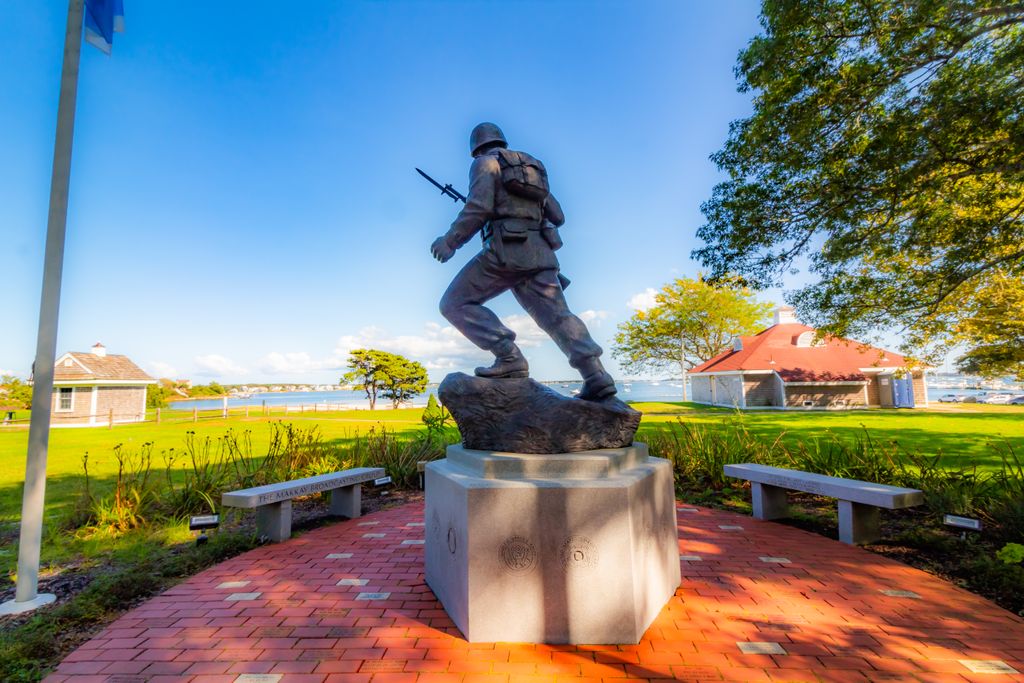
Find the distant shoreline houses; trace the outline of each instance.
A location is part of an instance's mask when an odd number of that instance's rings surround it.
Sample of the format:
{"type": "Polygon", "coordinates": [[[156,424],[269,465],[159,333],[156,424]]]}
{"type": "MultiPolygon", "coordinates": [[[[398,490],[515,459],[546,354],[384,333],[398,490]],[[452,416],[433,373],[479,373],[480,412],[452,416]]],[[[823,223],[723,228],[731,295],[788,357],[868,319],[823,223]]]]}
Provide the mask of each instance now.
{"type": "Polygon", "coordinates": [[[89,352],[66,352],[55,361],[51,421],[51,426],[108,426],[112,420],[114,424],[140,422],[145,419],[147,386],[158,383],[124,355],[108,354],[104,346],[97,342],[89,352]]]}
{"type": "Polygon", "coordinates": [[[733,347],[688,372],[694,402],[710,405],[745,408],[786,409],[844,409],[874,407],[925,407],[929,406],[925,375],[921,369],[909,368],[903,356],[851,340],[834,338],[816,339],[816,330],[797,321],[791,307],[781,307],[776,311],[774,324],[756,335],[736,338],[733,347]]]}

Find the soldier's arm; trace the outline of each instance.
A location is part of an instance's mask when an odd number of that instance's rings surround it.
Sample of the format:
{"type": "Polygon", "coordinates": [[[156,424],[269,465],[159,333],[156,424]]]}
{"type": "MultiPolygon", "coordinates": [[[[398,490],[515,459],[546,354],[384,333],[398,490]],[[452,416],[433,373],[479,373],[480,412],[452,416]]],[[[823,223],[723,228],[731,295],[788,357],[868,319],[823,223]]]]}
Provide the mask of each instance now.
{"type": "Polygon", "coordinates": [[[549,194],[545,201],[544,210],[544,217],[558,228],[565,223],[565,218],[561,207],[554,195],[549,194]]]}
{"type": "Polygon", "coordinates": [[[465,207],[460,212],[445,236],[446,241],[454,250],[468,242],[493,217],[495,185],[495,179],[500,172],[497,160],[488,154],[475,159],[470,170],[470,186],[465,207]]]}

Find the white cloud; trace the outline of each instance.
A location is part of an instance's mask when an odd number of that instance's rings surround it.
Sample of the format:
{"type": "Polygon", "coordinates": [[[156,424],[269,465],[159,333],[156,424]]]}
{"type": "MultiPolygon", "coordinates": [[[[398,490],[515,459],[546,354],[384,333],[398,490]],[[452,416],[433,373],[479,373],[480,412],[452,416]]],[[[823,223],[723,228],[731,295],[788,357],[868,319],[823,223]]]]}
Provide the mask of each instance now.
{"type": "Polygon", "coordinates": [[[490,354],[479,349],[453,327],[440,325],[432,322],[425,325],[423,333],[419,335],[407,335],[389,336],[385,331],[375,327],[363,328],[357,335],[347,335],[339,338],[334,351],[334,356],[344,361],[352,350],[360,348],[374,348],[399,354],[422,363],[429,370],[447,370],[470,367],[490,358],[490,354]]]}
{"type": "Polygon", "coordinates": [[[657,304],[656,297],[658,291],[652,288],[648,288],[643,291],[632,296],[627,303],[627,306],[636,310],[647,310],[653,307],[657,304]]]}
{"type": "MultiPolygon", "coordinates": [[[[385,330],[374,326],[363,328],[358,333],[339,337],[331,353],[322,358],[316,358],[307,352],[285,352],[273,351],[263,356],[257,363],[259,370],[268,374],[293,375],[312,373],[325,370],[344,370],[350,352],[356,349],[371,348],[398,354],[421,363],[432,373],[467,370],[477,365],[490,363],[493,359],[491,354],[478,348],[452,326],[430,322],[425,324],[421,333],[416,335],[391,335],[385,330]]],[[[549,336],[526,314],[514,314],[501,319],[504,324],[517,333],[516,343],[524,348],[536,348],[549,341],[549,336]]],[[[592,325],[597,325],[608,316],[606,311],[587,310],[581,313],[580,318],[592,325]]],[[[220,362],[230,364],[226,358],[208,356],[208,367],[220,362]]]]}
{"type": "MultiPolygon", "coordinates": [[[[481,363],[488,364],[493,360],[491,354],[478,348],[452,326],[430,322],[425,325],[422,334],[391,336],[379,328],[373,327],[363,328],[357,335],[347,335],[339,338],[333,356],[342,361],[342,366],[350,351],[359,348],[374,348],[399,354],[422,363],[429,371],[447,371],[470,368],[481,363]]],[[[516,333],[516,343],[524,348],[538,347],[549,338],[527,314],[516,314],[502,318],[502,322],[516,333]]],[[[590,312],[590,318],[595,320],[604,316],[604,312],[590,312]]]]}
{"type": "Polygon", "coordinates": [[[178,376],[178,372],[176,368],[165,362],[157,360],[155,361],[152,360],[147,362],[146,368],[152,376],[159,378],[175,378],[178,376]]]}
{"type": "Polygon", "coordinates": [[[219,377],[244,375],[248,373],[246,369],[238,365],[230,359],[218,354],[209,354],[195,357],[194,361],[200,369],[195,373],[202,376],[219,377]]]}
{"type": "Polygon", "coordinates": [[[339,369],[345,367],[345,359],[340,357],[333,357],[317,360],[313,359],[307,352],[278,352],[274,351],[267,354],[257,362],[258,367],[264,372],[272,374],[285,374],[290,375],[305,374],[322,370],[339,369]]]}
{"type": "Polygon", "coordinates": [[[536,347],[549,338],[545,332],[536,324],[532,318],[524,314],[513,314],[502,319],[502,323],[515,332],[516,332],[516,343],[522,347],[536,347]]]}

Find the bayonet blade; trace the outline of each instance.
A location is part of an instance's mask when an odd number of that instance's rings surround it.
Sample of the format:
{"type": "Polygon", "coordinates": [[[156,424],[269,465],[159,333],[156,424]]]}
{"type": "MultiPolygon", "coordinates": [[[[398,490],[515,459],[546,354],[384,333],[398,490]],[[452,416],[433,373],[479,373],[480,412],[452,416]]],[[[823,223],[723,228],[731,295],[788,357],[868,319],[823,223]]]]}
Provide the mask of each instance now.
{"type": "Polygon", "coordinates": [[[439,183],[426,173],[417,167],[415,170],[423,177],[443,192],[445,192],[445,188],[439,183]]]}
{"type": "Polygon", "coordinates": [[[443,186],[426,173],[417,167],[415,169],[419,174],[436,187],[445,195],[451,197],[455,201],[461,201],[466,202],[466,198],[449,184],[443,186]]]}

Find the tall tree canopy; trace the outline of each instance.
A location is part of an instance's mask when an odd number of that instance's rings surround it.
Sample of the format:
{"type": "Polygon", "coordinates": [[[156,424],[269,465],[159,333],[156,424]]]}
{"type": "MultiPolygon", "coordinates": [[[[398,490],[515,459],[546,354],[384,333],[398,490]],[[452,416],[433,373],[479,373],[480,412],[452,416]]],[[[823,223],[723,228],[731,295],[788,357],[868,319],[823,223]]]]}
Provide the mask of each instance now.
{"type": "MultiPolygon", "coordinates": [[[[806,259],[819,281],[796,292],[792,299],[803,319],[836,336],[861,336],[892,326],[909,331],[908,345],[919,352],[960,343],[973,350],[987,346],[988,354],[967,353],[985,367],[989,359],[1007,363],[1015,351],[1014,343],[991,343],[1001,330],[970,316],[1002,290],[988,286],[997,281],[1020,282],[1024,268],[1024,3],[992,0],[764,0],[761,22],[764,30],[740,55],[736,69],[741,91],[755,92],[753,116],[733,123],[726,144],[712,159],[729,175],[702,207],[707,221],[698,233],[707,246],[694,252],[714,278],[736,273],[754,287],[779,285],[783,274],[806,259]]],[[[1002,299],[1007,315],[1024,318],[1020,303],[1002,299]]]]}
{"type": "MultiPolygon", "coordinates": [[[[729,282],[721,282],[711,286],[699,274],[697,278],[682,278],[666,285],[655,296],[655,305],[649,309],[637,311],[630,319],[619,325],[611,351],[627,371],[641,372],[678,369],[683,376],[691,368],[715,356],[727,348],[734,336],[752,334],[764,327],[771,306],[757,302],[748,288],[729,282]]],[[[684,380],[683,399],[687,399],[684,380]]]]}
{"type": "Polygon", "coordinates": [[[396,410],[401,403],[410,400],[424,391],[428,382],[428,375],[424,366],[418,362],[410,360],[398,355],[388,354],[392,356],[392,360],[384,369],[383,385],[381,389],[381,396],[392,401],[393,406],[396,410]]]}
{"type": "Polygon", "coordinates": [[[13,375],[4,375],[0,377],[0,406],[14,408],[28,409],[31,407],[32,393],[32,387],[13,375]]]}
{"type": "Polygon", "coordinates": [[[341,383],[349,383],[364,391],[369,402],[371,410],[375,408],[378,396],[391,400],[395,409],[402,402],[410,399],[424,391],[427,384],[427,372],[423,366],[400,355],[373,349],[358,349],[350,352],[348,364],[350,370],[341,379],[341,383]]]}

